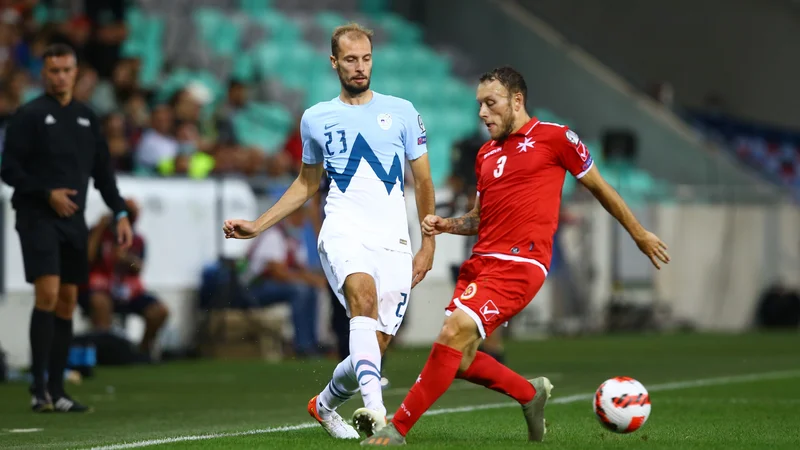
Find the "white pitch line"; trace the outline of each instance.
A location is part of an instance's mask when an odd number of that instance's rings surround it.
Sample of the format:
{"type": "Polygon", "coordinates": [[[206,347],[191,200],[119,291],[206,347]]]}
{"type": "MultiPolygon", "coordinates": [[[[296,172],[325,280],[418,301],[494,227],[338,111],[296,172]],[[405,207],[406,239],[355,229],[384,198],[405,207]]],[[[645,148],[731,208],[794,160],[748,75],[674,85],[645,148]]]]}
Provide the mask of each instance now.
{"type": "MultiPolygon", "coordinates": [[[[119,450],[146,447],[180,442],[195,441],[274,433],[295,431],[313,428],[320,426],[315,422],[308,422],[297,425],[267,428],[238,432],[231,432],[184,436],[148,440],[94,447],[89,450],[119,450]]],[[[724,385],[747,382],[800,377],[800,370],[768,372],[741,375],[699,379],[650,385],[646,388],[650,392],[678,390],[698,387],[724,385]]],[[[478,405],[439,409],[428,411],[424,415],[429,416],[515,407],[520,407],[517,402],[503,402],[478,405]]],[[[568,404],[591,400],[594,393],[584,393],[551,399],[547,404],[568,404]]]]}

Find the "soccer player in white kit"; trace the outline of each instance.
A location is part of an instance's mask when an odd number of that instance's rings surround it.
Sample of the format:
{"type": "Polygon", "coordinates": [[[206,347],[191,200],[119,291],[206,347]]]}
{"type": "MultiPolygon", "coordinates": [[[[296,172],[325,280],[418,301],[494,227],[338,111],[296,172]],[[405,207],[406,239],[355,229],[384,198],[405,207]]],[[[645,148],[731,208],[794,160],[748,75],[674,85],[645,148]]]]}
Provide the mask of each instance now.
{"type": "Polygon", "coordinates": [[[423,279],[432,266],[435,243],[431,236],[423,236],[420,250],[412,259],[404,195],[404,161],[409,160],[414,180],[416,201],[420,222],[429,214],[434,214],[434,191],[427,154],[426,131],[422,119],[411,103],[402,99],[377,93],[369,89],[372,64],[372,32],[356,24],[337,27],[333,34],[331,64],[338,74],[342,87],[339,97],[319,103],[305,111],[301,121],[303,164],[299,176],[277,203],[255,221],[226,220],[223,229],[227,238],[249,239],[276,224],[315,194],[324,169],[332,181],[317,246],[328,281],[350,317],[350,356],[338,364],[328,385],[308,403],[308,411],[332,437],[346,439],[360,438],[356,428],[369,436],[386,426],[386,409],[383,403],[381,385],[381,357],[403,320],[412,288],[423,279]],[[354,413],[352,428],[335,410],[360,390],[365,406],[354,413]]]}

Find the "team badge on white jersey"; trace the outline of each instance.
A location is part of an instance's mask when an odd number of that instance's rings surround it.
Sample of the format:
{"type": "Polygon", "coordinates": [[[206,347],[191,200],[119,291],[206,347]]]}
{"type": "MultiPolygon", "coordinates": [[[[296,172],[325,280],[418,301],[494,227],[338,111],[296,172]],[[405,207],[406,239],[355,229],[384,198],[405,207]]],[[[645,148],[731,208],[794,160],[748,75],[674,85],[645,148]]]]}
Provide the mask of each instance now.
{"type": "Polygon", "coordinates": [[[392,124],[392,118],[390,114],[386,113],[382,113],[377,116],[377,120],[379,125],[381,129],[385,130],[389,130],[392,124]]]}

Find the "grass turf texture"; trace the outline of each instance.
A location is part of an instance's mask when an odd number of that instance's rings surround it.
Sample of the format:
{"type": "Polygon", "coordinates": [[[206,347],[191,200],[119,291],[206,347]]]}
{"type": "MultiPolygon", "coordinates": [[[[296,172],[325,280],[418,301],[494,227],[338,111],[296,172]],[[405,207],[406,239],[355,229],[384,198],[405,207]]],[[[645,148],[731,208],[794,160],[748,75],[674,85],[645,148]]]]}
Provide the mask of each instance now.
{"type": "MultiPolygon", "coordinates": [[[[508,348],[509,366],[527,376],[548,375],[556,387],[546,413],[549,429],[544,446],[553,450],[586,448],[707,449],[797,448],[800,435],[800,337],[797,333],[771,334],[640,336],[613,336],[512,343],[508,348]],[[617,375],[632,376],[651,388],[652,414],[642,429],[629,435],[617,435],[603,429],[594,417],[589,397],[603,380],[617,375]]],[[[305,409],[308,399],[320,391],[329,378],[336,361],[292,362],[277,364],[235,361],[192,361],[152,367],[100,368],[97,377],[71,389],[74,397],[93,405],[97,411],[88,415],[32,414],[27,407],[28,395],[23,384],[0,385],[0,449],[59,448],[137,448],[145,443],[162,448],[261,448],[265,449],[322,448],[356,448],[357,441],[332,441],[319,426],[312,426],[305,409]],[[42,428],[31,433],[13,433],[8,430],[42,428]],[[298,425],[297,429],[278,431],[277,427],[298,425]]],[[[423,417],[408,437],[409,445],[418,448],[529,448],[521,410],[502,395],[458,380],[432,409],[450,408],[450,412],[423,417]],[[472,407],[486,407],[490,409],[468,411],[472,407]]],[[[428,349],[392,350],[383,370],[393,385],[384,392],[388,410],[393,413],[416,378],[428,354],[428,349]]],[[[362,403],[358,395],[340,410],[346,419],[362,403]]]]}

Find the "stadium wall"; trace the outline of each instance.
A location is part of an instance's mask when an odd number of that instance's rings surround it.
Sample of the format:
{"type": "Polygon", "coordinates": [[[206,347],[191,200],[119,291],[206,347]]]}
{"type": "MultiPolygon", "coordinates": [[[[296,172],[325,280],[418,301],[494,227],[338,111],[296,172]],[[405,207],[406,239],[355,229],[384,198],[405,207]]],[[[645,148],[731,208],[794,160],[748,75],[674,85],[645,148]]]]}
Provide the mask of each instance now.
{"type": "Polygon", "coordinates": [[[518,2],[561,31],[569,38],[642,87],[655,82],[668,81],[674,86],[677,102],[692,107],[703,107],[707,96],[714,94],[722,98],[729,112],[741,117],[800,129],[800,119],[794,102],[786,101],[786,92],[797,92],[797,81],[800,77],[800,58],[786,58],[786,49],[797,49],[800,45],[800,12],[787,1],[739,0],[672,0],[668,2],[643,2],[639,0],[605,0],[601,2],[588,2],[584,0],[539,0],[518,2]]]}
{"type": "MultiPolygon", "coordinates": [[[[644,278],[652,282],[654,295],[643,299],[670,308],[674,316],[707,330],[737,331],[749,328],[758,296],[768,282],[780,279],[792,287],[800,287],[800,213],[793,205],[639,205],[636,214],[669,245],[673,262],[659,272],[649,268],[649,263],[625,234],[617,241],[611,236],[619,227],[596,201],[568,205],[571,211],[588,223],[589,239],[581,239],[578,228],[564,228],[562,240],[568,260],[575,265],[582,263],[591,267],[592,276],[580,275],[572,280],[589,295],[590,315],[600,328],[615,278],[644,278]]],[[[137,199],[142,205],[141,222],[136,226],[149,245],[144,279],[147,286],[163,298],[173,312],[161,342],[166,349],[188,347],[195,335],[195,294],[202,266],[217,259],[219,250],[229,257],[243,256],[248,241],[221,240],[220,225],[224,217],[255,217],[261,212],[249,187],[243,181],[199,181],[119,178],[122,194],[137,199]],[[225,201],[218,202],[220,192],[225,201]]],[[[449,268],[464,261],[464,237],[445,235],[438,238],[434,265],[426,280],[414,290],[400,339],[407,345],[429,345],[438,333],[453,287],[449,268]]],[[[4,201],[5,294],[0,302],[0,341],[12,365],[28,364],[27,331],[33,292],[23,279],[21,255],[14,225],[14,212],[4,201]]],[[[547,281],[539,295],[515,322],[514,334],[519,337],[544,336],[556,305],[551,279],[547,281]]],[[[412,243],[417,249],[420,235],[412,189],[407,190],[407,204],[412,243]]],[[[106,209],[98,193],[92,189],[87,206],[87,219],[93,223],[106,209]]],[[[448,191],[437,191],[437,200],[446,202],[448,191]]],[[[79,318],[76,329],[85,329],[86,321],[79,318]]],[[[10,190],[4,186],[3,199],[8,200],[10,190]]],[[[327,311],[327,302],[321,302],[322,312],[327,311]]],[[[134,327],[128,334],[141,332],[134,327]]]]}
{"type": "Polygon", "coordinates": [[[529,91],[529,107],[543,106],[566,118],[567,124],[576,129],[586,141],[598,140],[604,131],[610,129],[631,129],[638,135],[639,145],[638,165],[658,177],[675,184],[700,185],[751,186],[750,193],[770,192],[767,197],[776,195],[773,190],[721,150],[701,144],[695,132],[673,114],[640,92],[587,53],[571,44],[553,29],[513,1],[503,0],[449,0],[435,1],[399,0],[393,3],[397,11],[421,22],[425,28],[426,38],[435,43],[445,43],[464,49],[482,69],[511,64],[525,75],[529,91]]]}

